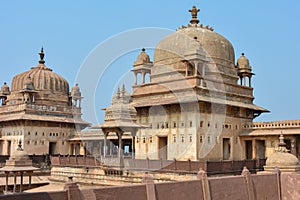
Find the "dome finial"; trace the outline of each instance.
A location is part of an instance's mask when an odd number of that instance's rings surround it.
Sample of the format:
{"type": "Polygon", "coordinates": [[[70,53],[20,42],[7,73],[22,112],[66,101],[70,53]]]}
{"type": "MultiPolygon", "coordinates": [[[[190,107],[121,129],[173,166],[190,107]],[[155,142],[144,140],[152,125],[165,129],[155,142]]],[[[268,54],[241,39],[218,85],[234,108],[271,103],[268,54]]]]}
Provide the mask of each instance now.
{"type": "Polygon", "coordinates": [[[122,88],[122,92],[125,92],[126,91],[125,86],[125,84],[123,84],[122,88]]]}
{"type": "Polygon", "coordinates": [[[39,64],[44,64],[45,63],[44,58],[44,54],[43,47],[42,45],[41,52],[39,53],[40,57],[39,64]]]}
{"type": "Polygon", "coordinates": [[[200,12],[200,9],[196,9],[198,8],[195,6],[193,6],[191,10],[188,11],[191,12],[192,18],[190,21],[191,24],[198,24],[199,22],[199,20],[197,18],[198,12],[200,12]]]}

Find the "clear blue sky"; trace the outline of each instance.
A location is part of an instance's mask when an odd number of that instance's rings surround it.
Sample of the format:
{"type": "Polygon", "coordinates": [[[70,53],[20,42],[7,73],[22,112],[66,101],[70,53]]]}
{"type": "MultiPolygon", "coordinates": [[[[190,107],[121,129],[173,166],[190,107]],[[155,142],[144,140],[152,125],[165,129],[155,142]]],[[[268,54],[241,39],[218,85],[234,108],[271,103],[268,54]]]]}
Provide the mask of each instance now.
{"type": "MultiPolygon", "coordinates": [[[[54,0],[46,2],[40,1],[2,1],[0,8],[0,83],[5,81],[10,84],[13,76],[29,69],[37,64],[39,49],[44,45],[46,65],[67,79],[71,86],[78,81],[80,86],[86,84],[76,78],[78,74],[89,58],[97,48],[107,48],[108,52],[117,54],[108,66],[101,63],[94,63],[94,71],[105,69],[105,74],[95,83],[87,77],[85,82],[96,85],[96,91],[82,90],[84,96],[94,93],[94,100],[87,99],[83,100],[84,111],[84,119],[90,120],[94,123],[102,122],[104,113],[100,109],[109,105],[111,97],[119,83],[127,83],[127,88],[131,87],[126,77],[132,77],[130,70],[140,48],[146,45],[150,52],[159,40],[158,39],[182,25],[188,25],[191,15],[186,11],[196,4],[201,10],[199,16],[201,23],[210,25],[219,33],[231,41],[235,49],[236,59],[243,51],[250,60],[253,70],[256,75],[253,80],[255,99],[256,104],[271,110],[271,114],[264,114],[255,121],[267,121],[291,119],[300,119],[300,108],[299,104],[300,96],[299,80],[300,68],[299,60],[300,44],[300,2],[296,0],[279,1],[275,0],[258,0],[246,1],[228,0],[224,1],[216,0],[186,0],[182,1],[166,0],[139,1],[135,0],[121,1],[76,1],[66,0],[62,1],[54,0]],[[138,43],[141,39],[140,46],[136,45],[125,50],[121,53],[115,49],[122,49],[122,44],[117,43],[125,31],[136,34],[136,39],[127,42],[138,43]],[[161,28],[161,32],[155,32],[155,36],[147,41],[140,34],[148,30],[147,27],[154,27],[161,28]],[[96,121],[90,112],[90,108],[95,109],[96,121]]],[[[108,57],[104,50],[103,57],[108,57]]]]}

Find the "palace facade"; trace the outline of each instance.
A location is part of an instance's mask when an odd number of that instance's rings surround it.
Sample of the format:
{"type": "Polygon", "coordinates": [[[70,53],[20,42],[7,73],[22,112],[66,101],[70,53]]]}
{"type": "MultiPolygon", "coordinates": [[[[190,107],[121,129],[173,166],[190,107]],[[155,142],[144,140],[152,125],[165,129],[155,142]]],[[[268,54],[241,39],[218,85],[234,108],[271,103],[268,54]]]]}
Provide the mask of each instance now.
{"type": "Polygon", "coordinates": [[[195,6],[190,10],[192,17],[189,24],[179,28],[173,33],[162,39],[155,48],[153,61],[143,48],[133,65],[132,71],[135,78],[132,95],[128,93],[124,87],[113,96],[111,106],[105,109],[105,122],[94,126],[90,129],[82,130],[91,124],[81,119],[81,103],[82,97],[78,85],[73,86],[70,92],[68,82],[45,65],[43,49],[40,53],[40,60],[37,66],[14,77],[10,89],[6,83],[2,86],[0,96],[2,105],[0,107],[0,154],[9,155],[20,140],[24,149],[30,154],[62,154],[81,155],[90,154],[105,160],[105,158],[129,156],[137,159],[192,160],[237,160],[269,157],[278,148],[278,135],[284,134],[288,150],[296,156],[300,155],[300,121],[260,122],[252,122],[257,117],[268,110],[254,104],[253,88],[251,84],[253,73],[251,65],[244,53],[236,60],[233,45],[223,36],[215,32],[213,28],[206,25],[202,25],[197,17],[199,10],[195,6]]]}
{"type": "Polygon", "coordinates": [[[0,112],[0,155],[10,155],[16,148],[20,140],[24,150],[31,154],[41,155],[42,154],[66,154],[73,153],[76,148],[71,149],[68,139],[90,124],[81,119],[81,93],[77,84],[69,92],[69,83],[62,77],[54,72],[45,65],[43,48],[40,53],[40,59],[37,66],[31,67],[29,71],[24,72],[14,76],[10,87],[5,83],[1,88],[0,97],[1,101],[0,112]]]}

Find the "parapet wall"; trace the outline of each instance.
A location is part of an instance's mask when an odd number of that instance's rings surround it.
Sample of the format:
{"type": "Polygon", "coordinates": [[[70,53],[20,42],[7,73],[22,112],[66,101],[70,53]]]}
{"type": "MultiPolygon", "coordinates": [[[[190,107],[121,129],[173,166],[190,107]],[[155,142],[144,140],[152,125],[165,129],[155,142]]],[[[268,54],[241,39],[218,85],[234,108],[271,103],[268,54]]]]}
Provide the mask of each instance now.
{"type": "Polygon", "coordinates": [[[230,200],[234,199],[253,200],[265,199],[280,200],[296,200],[300,199],[300,174],[280,174],[280,171],[274,171],[274,173],[266,174],[250,174],[248,170],[244,168],[242,175],[236,176],[221,177],[207,178],[206,172],[200,171],[197,175],[197,180],[159,183],[154,183],[151,175],[146,173],[141,184],[133,185],[95,188],[91,189],[79,189],[75,182],[69,180],[66,184],[65,191],[59,192],[29,193],[25,193],[13,195],[1,196],[0,198],[6,200],[30,199],[31,200],[39,199],[48,200],[52,199],[73,200],[90,200],[111,199],[126,200],[130,199],[161,200],[169,199],[176,200],[188,200],[192,199],[209,200],[230,200]]]}

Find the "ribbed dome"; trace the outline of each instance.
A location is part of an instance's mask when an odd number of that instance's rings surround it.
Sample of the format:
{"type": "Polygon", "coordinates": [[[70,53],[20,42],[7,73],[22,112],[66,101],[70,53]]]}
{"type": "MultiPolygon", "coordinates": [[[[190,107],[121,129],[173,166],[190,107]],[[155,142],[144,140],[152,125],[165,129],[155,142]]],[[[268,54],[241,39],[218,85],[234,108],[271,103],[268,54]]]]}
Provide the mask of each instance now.
{"type": "Polygon", "coordinates": [[[202,53],[206,58],[211,59],[217,64],[234,67],[235,58],[234,51],[232,44],[225,38],[219,34],[214,32],[210,28],[200,25],[196,24],[181,28],[174,33],[168,36],[159,42],[154,53],[154,60],[155,64],[172,64],[184,59],[184,56],[190,53],[202,52],[202,53]]]}
{"type": "Polygon", "coordinates": [[[44,52],[42,47],[40,54],[39,52],[40,58],[39,63],[36,67],[32,67],[29,71],[24,72],[15,76],[14,77],[11,84],[11,92],[17,92],[21,90],[26,90],[28,89],[38,91],[49,91],[53,93],[63,93],[68,95],[69,93],[69,85],[67,81],[62,77],[56,73],[52,72],[52,69],[46,67],[44,63],[45,63],[44,58],[44,52]]]}
{"type": "Polygon", "coordinates": [[[50,91],[54,93],[60,92],[63,93],[68,94],[69,90],[69,85],[67,81],[64,78],[57,74],[53,72],[43,64],[39,64],[38,66],[31,68],[31,70],[22,73],[15,76],[14,77],[11,84],[11,91],[13,92],[22,90],[27,83],[28,85],[28,79],[30,78],[36,91],[46,91],[44,90],[50,91]]]}

